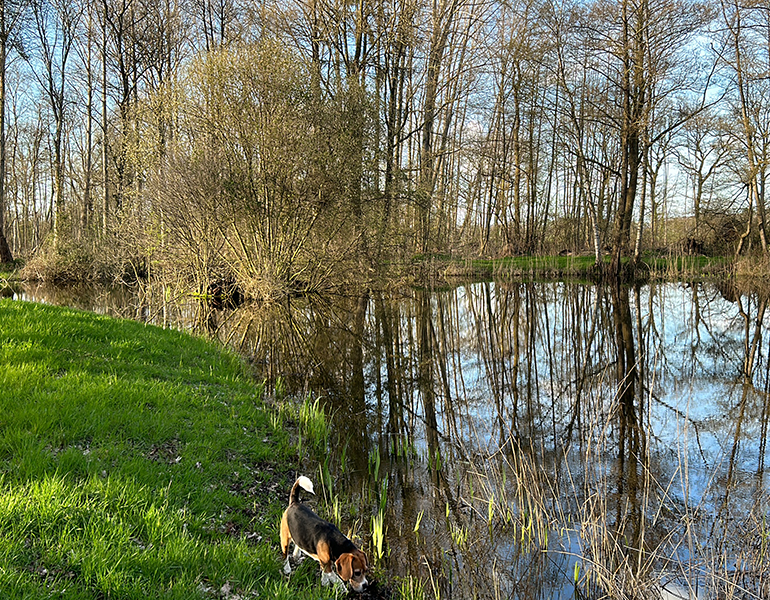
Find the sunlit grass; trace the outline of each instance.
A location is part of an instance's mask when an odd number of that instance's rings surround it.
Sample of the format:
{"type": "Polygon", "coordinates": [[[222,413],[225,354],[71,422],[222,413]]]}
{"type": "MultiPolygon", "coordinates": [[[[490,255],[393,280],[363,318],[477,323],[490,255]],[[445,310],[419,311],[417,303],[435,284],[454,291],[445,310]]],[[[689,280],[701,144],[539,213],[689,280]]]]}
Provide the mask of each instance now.
{"type": "MultiPolygon", "coordinates": [[[[467,276],[504,278],[509,277],[529,277],[549,279],[556,278],[590,278],[596,275],[595,258],[592,254],[580,255],[510,256],[492,259],[454,259],[447,257],[437,257],[437,262],[446,264],[446,274],[467,276]]],[[[731,260],[724,257],[715,257],[680,255],[650,255],[642,256],[635,276],[642,279],[654,279],[665,280],[686,278],[691,279],[698,279],[718,274],[723,276],[731,267],[731,260]]],[[[611,259],[610,255],[604,255],[603,264],[608,265],[611,259]]]]}
{"type": "Polygon", "coordinates": [[[177,332],[49,306],[0,300],[0,525],[0,588],[7,597],[42,598],[219,598],[255,592],[277,598],[300,598],[312,585],[315,596],[321,594],[314,569],[285,580],[281,574],[275,524],[285,501],[285,482],[279,477],[293,454],[284,430],[274,427],[262,406],[262,388],[253,382],[240,359],[209,342],[177,332]]]}
{"type": "Polygon", "coordinates": [[[0,498],[0,553],[6,576],[11,575],[19,592],[54,591],[64,594],[69,590],[74,598],[86,593],[113,594],[123,598],[187,597],[199,595],[207,584],[220,587],[228,584],[250,590],[271,575],[271,560],[263,549],[249,548],[244,540],[234,540],[213,544],[211,537],[198,533],[207,525],[202,515],[169,504],[167,492],[137,485],[131,479],[118,476],[80,478],[47,474],[23,484],[3,485],[0,498]]]}

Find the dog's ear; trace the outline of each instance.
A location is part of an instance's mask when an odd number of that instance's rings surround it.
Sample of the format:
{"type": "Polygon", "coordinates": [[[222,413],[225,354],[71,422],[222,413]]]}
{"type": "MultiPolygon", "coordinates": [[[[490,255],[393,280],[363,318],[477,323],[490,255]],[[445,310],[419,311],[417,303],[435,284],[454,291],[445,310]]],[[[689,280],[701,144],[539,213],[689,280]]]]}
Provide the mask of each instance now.
{"type": "Polygon", "coordinates": [[[368,570],[368,559],[365,553],[361,550],[356,550],[356,554],[362,562],[363,564],[363,570],[366,571],[368,570]]]}
{"type": "Polygon", "coordinates": [[[353,556],[351,553],[344,553],[335,562],[338,574],[343,581],[349,581],[353,575],[353,570],[352,566],[353,556]]]}

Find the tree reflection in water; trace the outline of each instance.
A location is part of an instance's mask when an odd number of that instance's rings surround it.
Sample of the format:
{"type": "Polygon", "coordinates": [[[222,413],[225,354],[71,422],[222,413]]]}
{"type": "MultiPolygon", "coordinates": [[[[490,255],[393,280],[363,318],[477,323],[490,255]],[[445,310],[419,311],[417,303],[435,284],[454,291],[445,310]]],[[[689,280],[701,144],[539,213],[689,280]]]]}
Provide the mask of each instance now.
{"type": "MultiPolygon", "coordinates": [[[[366,545],[369,526],[383,492],[389,554],[379,565],[390,573],[419,576],[443,598],[573,598],[576,579],[581,593],[647,597],[674,583],[696,596],[757,597],[767,594],[768,510],[767,436],[770,417],[770,363],[765,340],[767,297],[709,285],[655,284],[637,287],[550,283],[490,282],[439,290],[388,290],[349,298],[298,300],[272,307],[256,306],[202,316],[202,306],[175,308],[182,324],[203,323],[222,340],[247,355],[271,387],[280,379],[295,393],[321,395],[334,430],[328,458],[334,495],[346,506],[345,525],[359,524],[366,545]]],[[[131,316],[171,315],[156,293],[135,298],[131,316]]]]}

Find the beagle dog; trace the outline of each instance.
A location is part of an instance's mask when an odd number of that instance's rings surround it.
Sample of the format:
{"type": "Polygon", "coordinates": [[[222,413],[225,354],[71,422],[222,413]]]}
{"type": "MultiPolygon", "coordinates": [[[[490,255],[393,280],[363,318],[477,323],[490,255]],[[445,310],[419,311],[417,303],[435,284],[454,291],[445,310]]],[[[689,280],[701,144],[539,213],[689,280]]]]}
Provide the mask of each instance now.
{"type": "Polygon", "coordinates": [[[295,544],[294,557],[302,552],[319,562],[322,572],[322,586],[334,583],[337,578],[331,566],[335,565],[339,579],[350,584],[354,591],[361,592],[367,584],[365,574],[368,568],[366,555],[333,524],[322,519],[300,501],[300,488],[314,494],[312,482],[306,476],[300,476],[291,489],[288,506],[283,515],[280,528],[280,539],[282,555],[285,560],[283,571],[289,575],[291,571],[288,554],[289,541],[295,544]]]}

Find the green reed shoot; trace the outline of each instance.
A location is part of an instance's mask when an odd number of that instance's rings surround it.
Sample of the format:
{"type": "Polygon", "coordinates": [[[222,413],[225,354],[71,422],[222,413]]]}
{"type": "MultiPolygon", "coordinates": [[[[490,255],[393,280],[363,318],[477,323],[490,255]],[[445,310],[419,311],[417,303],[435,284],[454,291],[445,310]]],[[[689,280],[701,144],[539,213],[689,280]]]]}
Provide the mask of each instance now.
{"type": "Polygon", "coordinates": [[[380,513],[384,513],[387,505],[388,489],[388,483],[389,479],[387,475],[386,475],[381,482],[380,488],[379,509],[380,513]]]}
{"type": "Polygon", "coordinates": [[[323,408],[320,403],[320,397],[313,401],[308,396],[299,407],[299,417],[300,429],[305,438],[309,441],[310,446],[319,452],[325,452],[327,447],[330,433],[330,428],[328,420],[323,408]]]}
{"type": "Polygon", "coordinates": [[[421,510],[418,514],[415,525],[413,530],[415,534],[418,534],[422,518],[423,518],[424,514],[424,510],[421,510]]]}
{"type": "Polygon", "coordinates": [[[443,465],[441,453],[439,449],[436,449],[436,452],[432,454],[430,452],[428,459],[428,466],[429,470],[440,471],[443,465]]]}
{"type": "Polygon", "coordinates": [[[418,454],[413,440],[399,437],[395,443],[395,455],[396,457],[405,461],[409,464],[416,458],[418,454]]]}
{"type": "Polygon", "coordinates": [[[284,398],[286,394],[285,383],[284,379],[279,375],[276,379],[274,387],[274,392],[276,400],[280,401],[284,398]]]}
{"type": "Polygon", "coordinates": [[[384,523],[384,511],[379,511],[376,515],[372,516],[372,540],[374,547],[374,552],[378,561],[382,560],[385,555],[384,542],[386,530],[384,523]]]}
{"type": "Polygon", "coordinates": [[[341,514],[340,501],[338,496],[335,496],[332,505],[332,517],[333,521],[338,527],[341,526],[341,514]]]}
{"type": "Polygon", "coordinates": [[[379,480],[379,473],[381,462],[381,458],[379,450],[379,447],[375,447],[373,451],[370,452],[368,462],[370,475],[372,475],[375,482],[379,480]]]}
{"type": "Polygon", "coordinates": [[[273,430],[279,430],[283,429],[285,420],[282,410],[277,410],[270,413],[269,418],[273,430]]]}
{"type": "Polygon", "coordinates": [[[450,534],[453,541],[458,547],[464,547],[468,540],[469,535],[469,531],[467,527],[463,525],[458,525],[453,522],[450,526],[450,534]]]}
{"type": "Polygon", "coordinates": [[[400,581],[398,587],[398,597],[404,600],[425,600],[425,583],[412,576],[408,576],[400,581]]]}

